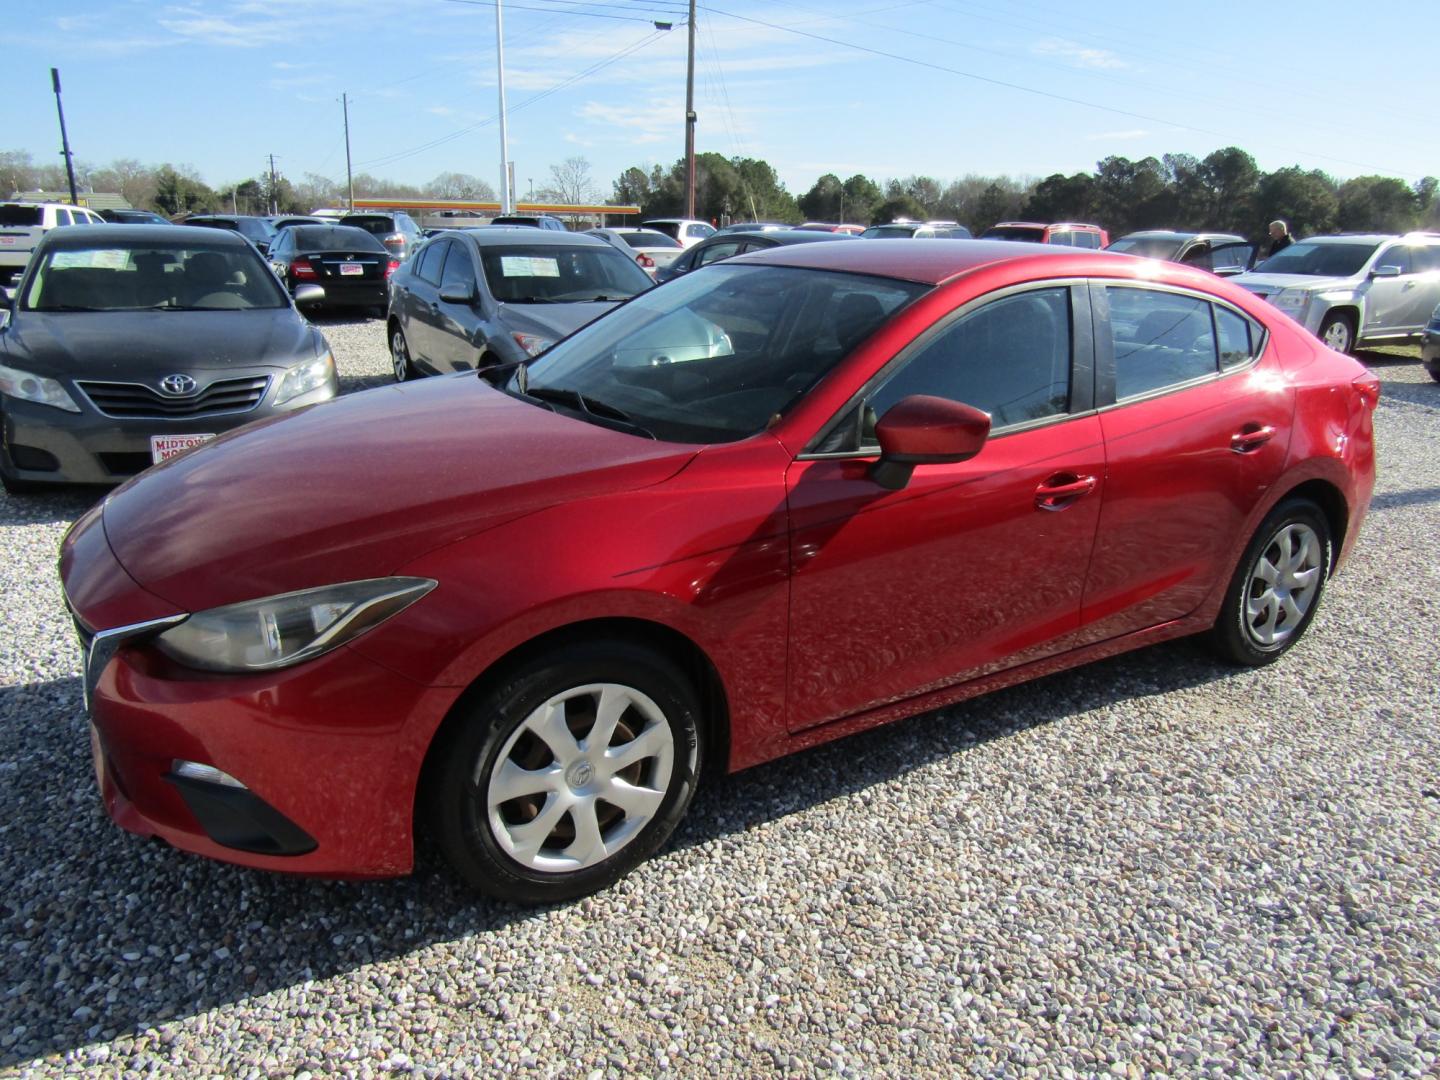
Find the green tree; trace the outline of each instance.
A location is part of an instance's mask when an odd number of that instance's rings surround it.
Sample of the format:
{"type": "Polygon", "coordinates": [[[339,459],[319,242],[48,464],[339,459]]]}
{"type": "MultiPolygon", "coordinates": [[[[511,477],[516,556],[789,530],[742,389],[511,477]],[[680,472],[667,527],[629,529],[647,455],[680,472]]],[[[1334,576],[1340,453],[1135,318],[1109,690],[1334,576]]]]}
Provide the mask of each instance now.
{"type": "Polygon", "coordinates": [[[216,209],[220,203],[217,195],[185,166],[178,169],[166,163],[156,170],[155,178],[156,192],[153,205],[162,213],[172,217],[182,214],[197,213],[216,209]]]}
{"type": "Polygon", "coordinates": [[[444,172],[437,176],[424,186],[423,191],[427,197],[436,199],[482,201],[488,201],[496,198],[495,189],[487,182],[473,175],[456,172],[444,172]]]}
{"type": "Polygon", "coordinates": [[[896,196],[888,199],[875,209],[870,224],[886,224],[900,219],[925,220],[928,215],[925,207],[912,196],[902,192],[896,196]]]}
{"type": "Polygon", "coordinates": [[[1292,235],[1299,237],[1329,233],[1335,231],[1338,206],[1335,181],[1321,170],[1307,171],[1294,165],[1263,175],[1257,186],[1254,224],[1242,232],[1259,242],[1264,235],[1268,222],[1279,219],[1287,222],[1292,235]]]}
{"type": "MultiPolygon", "coordinates": [[[[1067,177],[1057,173],[1043,179],[1032,189],[1021,213],[1025,219],[1043,222],[1075,221],[1080,222],[1095,222],[1098,218],[1095,177],[1084,173],[1077,173],[1067,177]]],[[[1117,228],[1101,220],[1114,234],[1117,228]]]]}
{"type": "Polygon", "coordinates": [[[1351,179],[1340,186],[1338,193],[1337,223],[1341,231],[1370,231],[1392,233],[1409,232],[1417,226],[1420,216],[1420,208],[1415,192],[1398,179],[1378,176],[1365,176],[1351,179]]]}
{"type": "Polygon", "coordinates": [[[844,192],[844,184],[834,173],[827,173],[820,177],[811,188],[797,200],[798,208],[807,220],[826,222],[840,222],[844,192]]]}
{"type": "Polygon", "coordinates": [[[1200,164],[1199,175],[1208,196],[1208,204],[1202,226],[1220,230],[1244,233],[1251,227],[1255,213],[1255,201],[1261,173],[1252,156],[1236,147],[1227,147],[1208,154],[1200,164]]]}
{"type": "Polygon", "coordinates": [[[876,210],[884,200],[882,191],[877,183],[862,174],[855,174],[846,180],[843,186],[844,198],[840,216],[837,220],[841,223],[868,223],[873,220],[876,210]]]}

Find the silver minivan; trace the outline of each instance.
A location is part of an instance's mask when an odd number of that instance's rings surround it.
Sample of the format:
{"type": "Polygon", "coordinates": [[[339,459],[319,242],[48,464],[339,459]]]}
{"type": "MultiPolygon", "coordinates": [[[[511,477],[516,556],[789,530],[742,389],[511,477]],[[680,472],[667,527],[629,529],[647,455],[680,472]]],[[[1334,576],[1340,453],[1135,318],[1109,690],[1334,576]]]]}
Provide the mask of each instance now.
{"type": "Polygon", "coordinates": [[[26,266],[35,247],[49,230],[59,227],[75,225],[107,224],[100,215],[83,207],[61,204],[13,202],[0,203],[0,284],[26,266]]]}

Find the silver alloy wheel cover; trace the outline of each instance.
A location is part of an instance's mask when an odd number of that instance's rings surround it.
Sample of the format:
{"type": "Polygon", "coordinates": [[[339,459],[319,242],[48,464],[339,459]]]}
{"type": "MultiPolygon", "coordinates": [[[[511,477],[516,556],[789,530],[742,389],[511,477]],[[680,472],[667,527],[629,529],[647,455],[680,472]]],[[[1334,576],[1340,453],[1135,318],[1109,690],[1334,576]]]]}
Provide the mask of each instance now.
{"type": "Polygon", "coordinates": [[[1272,651],[1284,645],[1294,634],[1316,600],[1324,571],[1324,545],[1314,528],[1303,522],[1291,522],[1276,532],[1260,552],[1251,568],[1244,596],[1243,620],[1248,637],[1261,651],[1272,651]]]}
{"type": "Polygon", "coordinates": [[[391,338],[392,369],[397,382],[404,382],[409,370],[408,351],[404,339],[402,331],[397,327],[391,338]]]}
{"type": "Polygon", "coordinates": [[[1323,339],[1325,344],[1330,348],[1340,352],[1347,352],[1351,342],[1349,325],[1342,319],[1336,319],[1326,327],[1323,339]]]}
{"type": "MultiPolygon", "coordinates": [[[[507,738],[484,785],[487,818],[492,836],[506,854],[528,869],[548,873],[574,872],[598,864],[632,842],[659,811],[670,783],[674,762],[674,735],[663,712],[650,697],[633,688],[610,682],[573,687],[553,696],[527,716],[507,738]],[[598,698],[594,725],[582,740],[575,739],[565,722],[564,702],[589,695],[598,698]],[[524,769],[510,757],[526,732],[544,743],[554,759],[541,769],[524,769]],[[518,824],[506,823],[500,809],[509,800],[544,794],[544,804],[532,820],[518,824]],[[549,850],[543,845],[568,812],[574,827],[574,840],[560,852],[549,850]],[[617,723],[627,712],[644,720],[633,740],[611,746],[617,723]],[[639,762],[649,762],[650,786],[635,786],[615,775],[639,762]],[[622,811],[622,816],[601,830],[597,811],[600,800],[622,811]]],[[[483,763],[477,763],[474,780],[480,786],[483,763]]]]}

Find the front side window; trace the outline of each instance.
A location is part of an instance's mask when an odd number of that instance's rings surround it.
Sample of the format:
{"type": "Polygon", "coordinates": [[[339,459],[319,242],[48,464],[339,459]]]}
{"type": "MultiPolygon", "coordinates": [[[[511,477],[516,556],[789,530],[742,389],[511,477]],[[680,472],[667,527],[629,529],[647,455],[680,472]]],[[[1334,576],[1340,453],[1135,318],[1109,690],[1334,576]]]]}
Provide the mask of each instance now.
{"type": "Polygon", "coordinates": [[[703,249],[696,257],[697,265],[705,265],[723,260],[732,257],[739,252],[741,245],[739,241],[729,241],[716,243],[703,249]]]}
{"type": "Polygon", "coordinates": [[[1152,289],[1106,286],[1115,366],[1115,399],[1124,400],[1190,381],[1217,372],[1217,350],[1210,304],[1197,298],[1152,289]]]}
{"type": "Polygon", "coordinates": [[[55,211],[57,227],[72,225],[72,220],[70,211],[63,209],[59,209],[55,211]]]}
{"type": "Polygon", "coordinates": [[[22,309],[46,312],[81,312],[156,309],[177,310],[233,310],[288,307],[288,298],[271,271],[254,250],[244,245],[217,248],[200,241],[53,248],[46,252],[23,297],[22,309]]]}
{"type": "Polygon", "coordinates": [[[710,226],[703,224],[692,224],[687,229],[687,235],[691,237],[705,238],[713,234],[717,231],[710,226]]]}
{"type": "Polygon", "coordinates": [[[938,333],[867,399],[874,418],[878,418],[904,397],[920,394],[942,397],[989,412],[995,430],[1062,414],[1068,410],[1071,360],[1071,321],[1069,288],[1055,287],[1035,290],[989,302],[938,333]]]}
{"type": "Polygon", "coordinates": [[[690,443],[723,443],[755,435],[791,406],[894,313],[929,287],[891,279],[788,267],[733,264],[702,269],[638,297],[555,345],[528,367],[524,389],[513,375],[506,388],[518,397],[528,395],[591,419],[611,416],[661,440],[690,443]],[[575,392],[585,397],[585,413],[576,404],[575,392]]]}
{"type": "Polygon", "coordinates": [[[1411,258],[1409,249],[1401,245],[1395,245],[1386,250],[1381,252],[1376,261],[1376,267],[1393,266],[1398,268],[1401,275],[1411,274],[1412,270],[1411,258]]]}
{"type": "Polygon", "coordinates": [[[475,281],[473,261],[461,242],[452,242],[450,254],[445,262],[441,284],[442,290],[455,289],[473,288],[475,281]]]}

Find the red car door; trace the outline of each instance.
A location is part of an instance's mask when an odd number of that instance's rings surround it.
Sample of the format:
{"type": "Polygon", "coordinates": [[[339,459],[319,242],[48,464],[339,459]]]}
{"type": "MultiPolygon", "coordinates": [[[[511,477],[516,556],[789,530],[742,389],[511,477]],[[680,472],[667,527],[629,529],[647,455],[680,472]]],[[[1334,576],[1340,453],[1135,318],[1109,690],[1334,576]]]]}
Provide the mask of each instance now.
{"type": "Polygon", "coordinates": [[[1078,629],[1081,598],[1100,508],[1104,460],[1099,418],[1090,410],[1092,388],[1088,298],[1084,289],[1061,286],[1022,289],[972,303],[928,330],[882,370],[860,397],[787,472],[793,574],[789,668],[789,728],[799,730],[1065,649],[1078,629]],[[904,490],[886,491],[867,476],[878,449],[873,440],[873,418],[911,394],[931,394],[965,402],[992,413],[992,436],[978,456],[964,463],[919,467],[904,490]]]}
{"type": "Polygon", "coordinates": [[[1219,580],[1229,578],[1237,534],[1254,506],[1279,475],[1286,457],[1294,407],[1293,392],[1279,373],[1275,356],[1256,358],[1264,344],[1262,327],[1232,307],[1180,290],[1125,284],[1095,285],[1091,296],[1096,314],[1097,397],[1106,446],[1105,490],[1082,616],[1085,642],[1103,640],[1180,618],[1195,610],[1219,580]]]}

